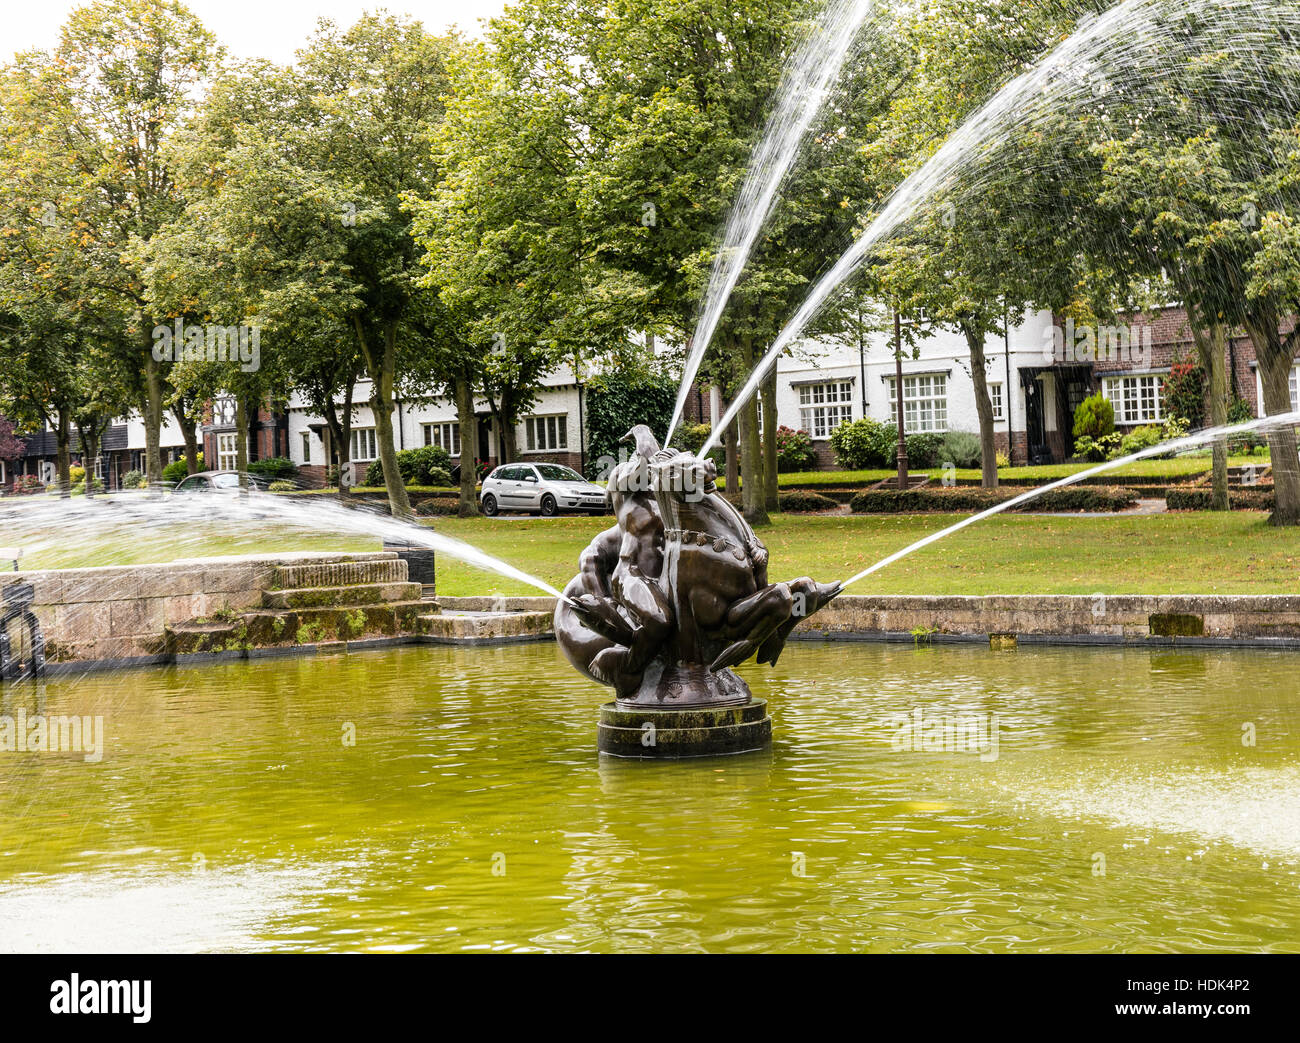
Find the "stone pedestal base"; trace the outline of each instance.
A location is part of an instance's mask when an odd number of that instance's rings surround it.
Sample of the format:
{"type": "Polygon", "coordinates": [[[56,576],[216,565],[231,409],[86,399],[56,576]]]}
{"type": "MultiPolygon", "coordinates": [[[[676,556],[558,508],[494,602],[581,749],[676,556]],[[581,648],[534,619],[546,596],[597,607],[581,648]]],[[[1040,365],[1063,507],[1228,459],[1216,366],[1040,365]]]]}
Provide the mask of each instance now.
{"type": "Polygon", "coordinates": [[[649,708],[624,709],[612,702],[601,707],[598,729],[598,748],[601,753],[625,758],[668,759],[745,753],[769,748],[771,741],[771,723],[764,700],[753,700],[743,705],[720,707],[699,706],[669,709],[649,708]]]}

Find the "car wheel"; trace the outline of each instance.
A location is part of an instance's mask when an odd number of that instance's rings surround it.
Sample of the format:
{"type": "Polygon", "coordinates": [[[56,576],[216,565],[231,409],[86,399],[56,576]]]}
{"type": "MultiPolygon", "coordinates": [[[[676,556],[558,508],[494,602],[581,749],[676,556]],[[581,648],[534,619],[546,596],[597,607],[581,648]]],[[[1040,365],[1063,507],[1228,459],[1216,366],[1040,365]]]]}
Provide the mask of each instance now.
{"type": "Polygon", "coordinates": [[[558,514],[558,505],[556,499],[550,494],[545,494],[541,501],[541,515],[548,517],[552,517],[558,514]]]}
{"type": "Polygon", "coordinates": [[[483,513],[490,517],[496,517],[499,513],[499,508],[495,495],[489,494],[483,497],[482,504],[483,513]]]}

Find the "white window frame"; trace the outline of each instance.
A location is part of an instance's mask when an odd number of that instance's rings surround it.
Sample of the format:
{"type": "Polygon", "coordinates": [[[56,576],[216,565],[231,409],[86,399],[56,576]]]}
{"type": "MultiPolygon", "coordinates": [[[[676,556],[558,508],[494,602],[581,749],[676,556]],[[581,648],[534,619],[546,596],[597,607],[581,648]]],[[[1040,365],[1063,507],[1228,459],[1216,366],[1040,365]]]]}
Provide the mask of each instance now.
{"type": "Polygon", "coordinates": [[[568,449],[567,438],[568,414],[564,413],[527,417],[524,422],[527,452],[556,452],[568,449]]]}
{"type": "Polygon", "coordinates": [[[827,439],[833,431],[844,423],[853,421],[853,382],[849,380],[832,380],[798,385],[800,413],[800,428],[812,438],[819,440],[827,439]]]}
{"type": "Polygon", "coordinates": [[[229,433],[218,433],[216,437],[217,457],[217,470],[236,470],[238,461],[238,452],[236,434],[231,432],[229,433]]]}
{"type": "Polygon", "coordinates": [[[424,443],[425,447],[436,446],[445,450],[450,457],[458,457],[461,451],[460,426],[458,421],[445,421],[441,422],[430,422],[422,424],[424,443]]]}
{"type": "Polygon", "coordinates": [[[992,419],[996,422],[1005,421],[1003,386],[1002,382],[994,382],[988,384],[989,395],[993,410],[992,419]]]}
{"type": "Polygon", "coordinates": [[[303,464],[311,464],[311,430],[304,430],[301,432],[303,455],[303,464]]]}
{"type": "Polygon", "coordinates": [[[378,459],[376,427],[355,427],[351,429],[351,450],[350,461],[359,463],[363,462],[368,463],[378,459]],[[363,449],[369,450],[369,456],[360,451],[363,449]]]}
{"type": "MultiPolygon", "coordinates": [[[[1292,412],[1300,411],[1300,406],[1296,403],[1300,402],[1300,364],[1292,368],[1289,379],[1290,407],[1292,412]]],[[[1260,399],[1262,404],[1262,393],[1260,399]]]]}
{"type": "MultiPolygon", "coordinates": [[[[907,434],[922,433],[945,433],[948,429],[948,394],[947,373],[923,373],[903,376],[904,414],[904,426],[907,434]]],[[[897,420],[897,378],[891,375],[887,380],[889,391],[890,419],[897,420]]]]}
{"type": "Polygon", "coordinates": [[[1104,377],[1102,381],[1102,393],[1114,407],[1116,425],[1129,426],[1162,422],[1164,418],[1164,405],[1162,395],[1163,376],[1159,374],[1125,374],[1116,376],[1104,377]]]}

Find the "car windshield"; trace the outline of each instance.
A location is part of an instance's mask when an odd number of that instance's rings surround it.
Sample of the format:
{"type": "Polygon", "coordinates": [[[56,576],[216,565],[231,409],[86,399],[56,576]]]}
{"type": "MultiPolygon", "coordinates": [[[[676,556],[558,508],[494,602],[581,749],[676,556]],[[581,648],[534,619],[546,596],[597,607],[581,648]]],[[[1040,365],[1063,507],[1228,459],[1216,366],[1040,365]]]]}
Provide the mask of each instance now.
{"type": "Polygon", "coordinates": [[[542,463],[535,465],[537,470],[541,475],[543,479],[554,481],[586,481],[578,473],[564,466],[553,464],[542,463]]]}

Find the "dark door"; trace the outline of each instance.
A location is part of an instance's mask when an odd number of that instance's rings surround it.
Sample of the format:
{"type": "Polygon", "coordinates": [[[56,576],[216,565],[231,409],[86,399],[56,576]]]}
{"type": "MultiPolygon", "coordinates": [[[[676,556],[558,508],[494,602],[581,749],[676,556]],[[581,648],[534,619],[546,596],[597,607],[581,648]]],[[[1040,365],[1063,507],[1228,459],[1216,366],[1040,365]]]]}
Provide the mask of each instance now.
{"type": "Polygon", "coordinates": [[[1043,402],[1042,383],[1032,376],[1022,376],[1026,405],[1026,437],[1029,462],[1035,464],[1051,462],[1051,451],[1046,439],[1043,402]]]}

